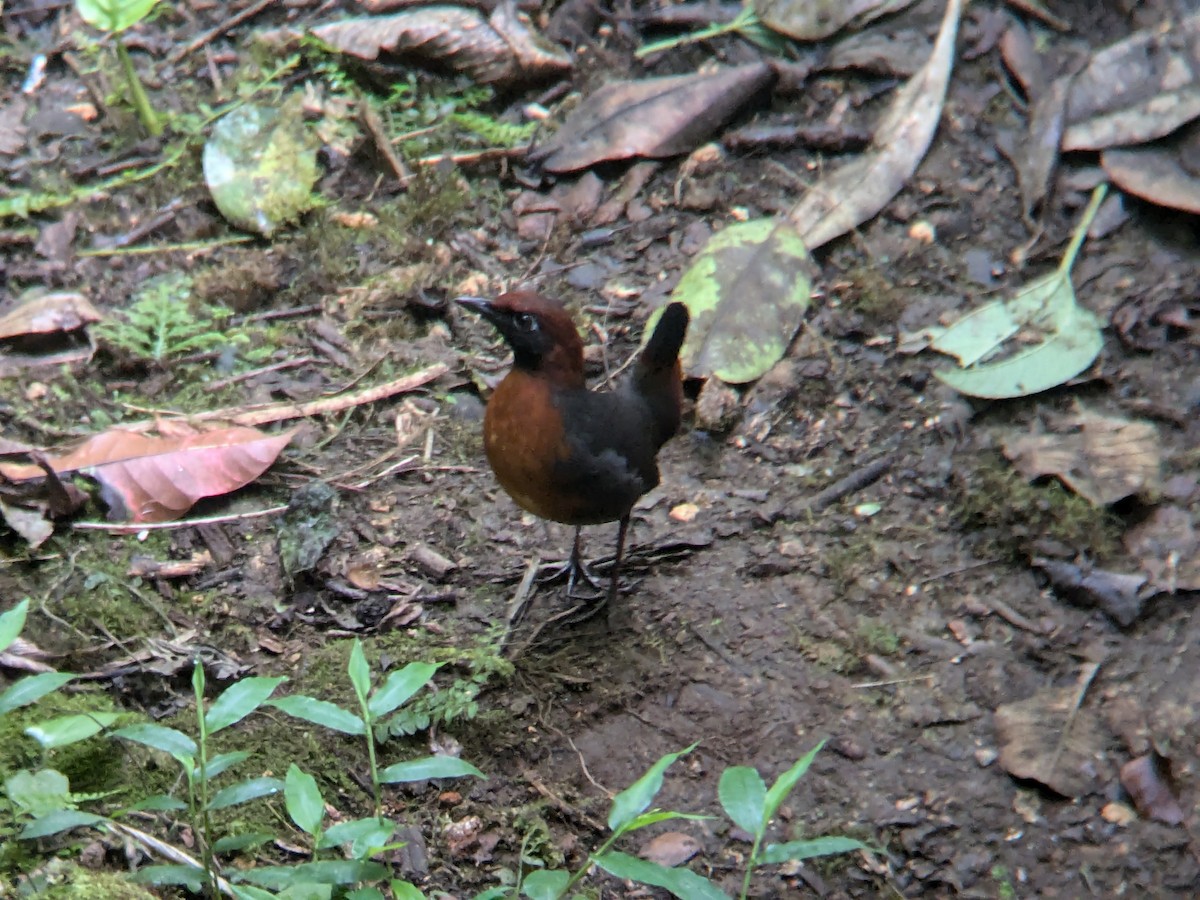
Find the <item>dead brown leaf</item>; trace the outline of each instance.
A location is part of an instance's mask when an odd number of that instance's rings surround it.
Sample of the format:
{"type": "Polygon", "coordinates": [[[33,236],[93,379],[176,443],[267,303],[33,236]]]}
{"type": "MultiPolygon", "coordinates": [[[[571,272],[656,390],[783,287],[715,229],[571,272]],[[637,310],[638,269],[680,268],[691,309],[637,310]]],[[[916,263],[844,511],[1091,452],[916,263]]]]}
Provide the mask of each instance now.
{"type": "Polygon", "coordinates": [[[701,849],[699,841],[691,835],[679,832],[667,832],[656,836],[645,843],[638,852],[640,857],[666,867],[671,868],[685,863],[696,855],[701,849]]]}
{"type": "Polygon", "coordinates": [[[1033,780],[1065,797],[1078,798],[1098,786],[1103,769],[1105,736],[1094,715],[1081,709],[1083,698],[1099,666],[1092,663],[1084,666],[1076,686],[1046,689],[1025,700],[1000,706],[995,711],[995,727],[1000,748],[999,761],[1003,768],[1015,777],[1033,780]]]}
{"type": "Polygon", "coordinates": [[[102,319],[100,312],[81,294],[73,292],[54,292],[32,298],[0,316],[0,339],[9,339],[17,337],[72,331],[102,319]]]}
{"type": "Polygon", "coordinates": [[[811,251],[846,233],[875,216],[906,184],[927,152],[939,122],[954,58],[954,50],[963,0],[950,0],[932,53],[927,63],[896,95],[876,130],[871,146],[861,157],[831,172],[814,185],[787,216],[811,251]]]}
{"type": "MultiPolygon", "coordinates": [[[[44,459],[58,475],[77,472],[96,479],[101,484],[101,495],[110,508],[109,519],[139,523],[170,521],[183,515],[197,500],[232,492],[263,474],[294,435],[294,429],[272,435],[247,427],[232,427],[164,438],[115,428],[92,437],[71,452],[58,456],[49,455],[44,459]]],[[[0,474],[14,481],[28,480],[44,474],[37,465],[0,463],[0,474]]]]}
{"type": "Polygon", "coordinates": [[[350,19],[312,28],[313,35],[338,50],[368,60],[377,59],[382,52],[407,55],[449,67],[483,84],[509,84],[541,78],[568,70],[572,65],[570,57],[563,50],[536,33],[510,2],[500,4],[487,20],[476,10],[455,6],[431,6],[383,16],[350,19]]]}
{"type": "Polygon", "coordinates": [[[756,63],[709,72],[608,83],[588,97],[572,112],[552,139],[538,150],[535,157],[546,171],[557,173],[570,172],[601,162],[639,157],[663,158],[686,153],[703,143],[753,96],[769,85],[775,76],[766,64],[756,63]]]}
{"type": "Polygon", "coordinates": [[[1052,433],[1021,436],[1003,443],[1003,452],[1021,474],[1028,480],[1050,475],[1060,478],[1069,488],[1097,506],[1108,505],[1133,495],[1150,495],[1158,491],[1161,475],[1161,449],[1157,430],[1152,424],[1099,415],[1082,410],[1056,424],[1052,433]]]}
{"type": "Polygon", "coordinates": [[[1142,569],[1149,577],[1150,583],[1156,590],[1172,594],[1178,591],[1200,591],[1200,536],[1188,510],[1175,506],[1166,506],[1156,509],[1150,517],[1129,531],[1124,540],[1127,551],[1137,558],[1142,569]]]}
{"type": "Polygon", "coordinates": [[[1067,111],[1067,124],[1062,143],[1063,150],[1102,150],[1110,147],[1136,144],[1160,138],[1200,115],[1200,12],[1176,21],[1145,29],[1094,53],[1087,67],[1077,76],[1071,88],[1067,111]]]}
{"type": "Polygon", "coordinates": [[[1180,825],[1185,817],[1171,779],[1168,762],[1156,753],[1152,753],[1130,760],[1121,767],[1120,774],[1121,784],[1129,794],[1140,814],[1170,825],[1180,825]]]}
{"type": "Polygon", "coordinates": [[[1165,139],[1140,147],[1109,149],[1101,154],[1101,164],[1114,183],[1123,190],[1155,204],[1200,215],[1200,123],[1192,123],[1165,139]]]}
{"type": "Polygon", "coordinates": [[[912,4],[914,0],[753,0],[753,6],[762,22],[771,29],[799,41],[816,41],[821,40],[845,28],[857,29],[882,16],[899,12],[912,4]]]}

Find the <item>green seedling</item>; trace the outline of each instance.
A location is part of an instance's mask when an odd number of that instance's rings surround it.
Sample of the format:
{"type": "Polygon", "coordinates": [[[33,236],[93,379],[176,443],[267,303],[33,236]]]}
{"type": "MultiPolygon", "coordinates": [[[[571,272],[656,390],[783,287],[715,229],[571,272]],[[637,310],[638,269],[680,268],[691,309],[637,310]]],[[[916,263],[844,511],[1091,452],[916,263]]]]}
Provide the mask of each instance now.
{"type": "Polygon", "coordinates": [[[121,38],[121,34],[144,19],[156,4],[158,0],[76,0],[76,7],[82,19],[93,27],[112,36],[131,98],[140,120],[148,133],[156,137],[162,134],[163,127],[136,72],[128,52],[121,38]]]}
{"type": "Polygon", "coordinates": [[[348,675],[358,703],[358,712],[348,710],[331,702],[304,695],[293,695],[272,700],[269,704],[289,715],[332,730],[364,739],[368,756],[376,817],[380,816],[382,808],[381,786],[385,784],[469,776],[486,777],[479,769],[467,762],[451,756],[432,756],[396,763],[381,769],[378,762],[376,744],[379,732],[386,735],[380,720],[398,709],[430,681],[439,666],[429,663],[415,662],[389,674],[373,689],[370,669],[361,642],[356,639],[351,651],[348,667],[348,675]]]}
{"type": "Polygon", "coordinates": [[[718,785],[718,795],[724,811],[737,826],[753,836],[752,850],[747,862],[739,899],[744,900],[749,896],[750,883],[754,870],[759,866],[808,859],[860,850],[878,852],[873,848],[855,839],[841,836],[828,836],[779,844],[769,843],[764,846],[768,825],[784,801],[807,771],[823,745],[823,740],[777,779],[768,790],[757,770],[744,766],[730,767],[723,772],[718,785]]]}

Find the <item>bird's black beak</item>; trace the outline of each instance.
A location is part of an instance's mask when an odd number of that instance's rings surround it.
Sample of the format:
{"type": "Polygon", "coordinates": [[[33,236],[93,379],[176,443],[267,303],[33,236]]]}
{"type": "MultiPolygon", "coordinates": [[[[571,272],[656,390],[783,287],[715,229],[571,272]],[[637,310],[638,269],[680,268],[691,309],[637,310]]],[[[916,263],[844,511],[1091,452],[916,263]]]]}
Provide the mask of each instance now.
{"type": "Polygon", "coordinates": [[[454,299],[454,302],[483,316],[489,318],[493,310],[492,303],[489,299],[467,296],[461,296],[454,299]]]}

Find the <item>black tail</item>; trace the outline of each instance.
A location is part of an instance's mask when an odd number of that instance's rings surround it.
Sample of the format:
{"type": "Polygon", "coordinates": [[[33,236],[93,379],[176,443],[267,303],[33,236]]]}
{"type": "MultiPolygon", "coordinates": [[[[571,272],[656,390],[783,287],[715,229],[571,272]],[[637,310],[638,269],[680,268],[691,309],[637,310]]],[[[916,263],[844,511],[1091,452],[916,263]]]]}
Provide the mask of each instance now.
{"type": "Polygon", "coordinates": [[[684,340],[689,322],[689,314],[686,306],[678,302],[671,302],[664,310],[651,337],[646,343],[639,357],[636,368],[638,376],[655,372],[674,367],[684,340]]]}

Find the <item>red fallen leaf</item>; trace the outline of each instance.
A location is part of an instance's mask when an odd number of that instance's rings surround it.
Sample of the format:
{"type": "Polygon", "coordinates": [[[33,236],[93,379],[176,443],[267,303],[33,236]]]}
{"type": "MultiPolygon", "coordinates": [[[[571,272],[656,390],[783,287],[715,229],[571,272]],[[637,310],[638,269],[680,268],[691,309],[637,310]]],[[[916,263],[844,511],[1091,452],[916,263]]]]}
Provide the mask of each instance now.
{"type": "Polygon", "coordinates": [[[25,302],[0,316],[0,338],[6,339],[22,336],[71,331],[101,320],[102,316],[82,294],[71,292],[59,292],[41,295],[25,302]]]}
{"type": "Polygon", "coordinates": [[[1151,753],[1131,760],[1122,766],[1120,772],[1121,784],[1130,795],[1139,813],[1169,825],[1181,824],[1185,817],[1172,785],[1167,761],[1157,753],[1151,753]]]}
{"type": "MultiPolygon", "coordinates": [[[[60,475],[74,471],[96,479],[101,484],[101,495],[110,508],[109,519],[137,523],[170,521],[181,516],[199,499],[230,493],[255,479],[272,464],[296,430],[269,435],[256,429],[240,426],[160,438],[116,428],[94,436],[72,451],[60,456],[46,456],[44,462],[60,475]]],[[[44,475],[39,466],[0,463],[0,474],[16,482],[44,475]]]]}

